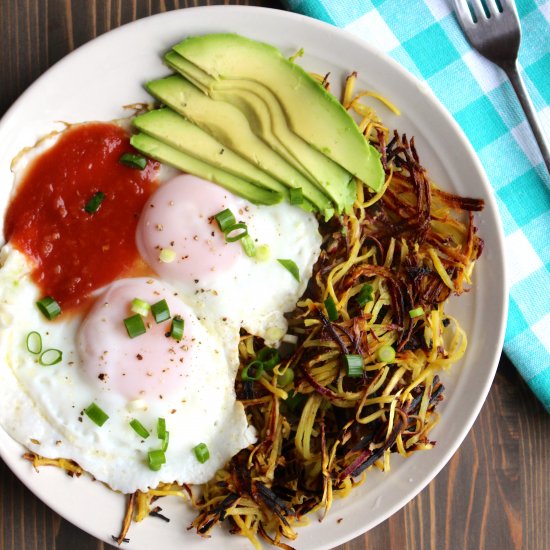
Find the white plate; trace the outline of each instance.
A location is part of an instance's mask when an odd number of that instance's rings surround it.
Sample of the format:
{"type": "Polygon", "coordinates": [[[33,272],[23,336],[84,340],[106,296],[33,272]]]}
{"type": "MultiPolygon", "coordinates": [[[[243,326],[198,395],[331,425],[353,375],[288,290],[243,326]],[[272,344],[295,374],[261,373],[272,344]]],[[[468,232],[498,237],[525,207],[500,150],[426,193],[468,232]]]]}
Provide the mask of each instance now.
{"type": "MultiPolygon", "coordinates": [[[[477,157],[458,126],[425,85],[421,84],[390,59],[347,33],[315,20],[282,11],[245,7],[210,7],[173,11],[137,21],[103,35],[75,51],[52,68],[31,86],[10,109],[0,123],[0,213],[4,210],[9,195],[10,163],[18,151],[59,126],[55,121],[109,120],[125,114],[121,106],[150,99],[142,87],[145,81],[169,73],[160,60],[162,55],[172,45],[189,35],[232,31],[276,45],[288,56],[303,47],[306,55],[299,61],[307,69],[322,73],[329,71],[334,85],[354,69],[360,74],[359,88],[371,88],[392,100],[404,113],[397,118],[381,106],[378,110],[387,124],[415,137],[421,161],[444,189],[485,199],[487,209],[477,217],[480,235],[485,239],[486,247],[475,273],[475,288],[449,307],[468,331],[470,343],[465,357],[444,380],[447,386],[446,399],[440,408],[442,419],[431,435],[438,443],[432,451],[418,453],[403,461],[394,455],[390,474],[369,471],[366,483],[354,491],[351,497],[336,502],[327,518],[320,524],[314,516],[310,526],[300,529],[295,546],[301,549],[318,549],[334,547],[377,525],[407,503],[439,472],[459,446],[473,423],[486,397],[495,372],[502,346],[507,300],[503,255],[503,236],[492,192],[477,157]]],[[[0,454],[11,469],[40,499],[68,520],[98,538],[108,542],[119,532],[125,499],[87,478],[73,479],[55,469],[44,469],[37,473],[21,457],[23,449],[0,430],[0,454]]],[[[172,521],[168,525],[152,517],[130,529],[130,549],[148,549],[161,546],[164,550],[182,547],[207,549],[223,547],[229,549],[251,548],[248,541],[217,528],[213,539],[203,540],[187,529],[193,514],[184,503],[168,499],[160,504],[172,521]]]]}

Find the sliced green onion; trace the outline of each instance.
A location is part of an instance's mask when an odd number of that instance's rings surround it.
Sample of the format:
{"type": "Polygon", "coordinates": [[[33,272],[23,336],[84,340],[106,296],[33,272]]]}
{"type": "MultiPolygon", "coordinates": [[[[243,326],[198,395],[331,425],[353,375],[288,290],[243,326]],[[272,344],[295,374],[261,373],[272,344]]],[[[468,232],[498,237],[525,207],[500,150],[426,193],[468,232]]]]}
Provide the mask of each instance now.
{"type": "Polygon", "coordinates": [[[132,299],[131,307],[131,311],[144,317],[147,316],[150,310],[150,304],[138,298],[132,299]]]}
{"type": "Polygon", "coordinates": [[[356,299],[360,307],[364,307],[367,303],[373,300],[372,291],[373,293],[373,287],[369,284],[365,284],[361,289],[359,293],[356,295],[356,299]]]}
{"type": "Polygon", "coordinates": [[[205,463],[210,457],[209,449],[205,443],[201,443],[196,446],[195,446],[193,450],[195,455],[197,459],[200,463],[205,463]]]}
{"type": "Polygon", "coordinates": [[[293,382],[295,375],[293,368],[287,367],[285,371],[280,375],[279,375],[277,379],[277,383],[280,387],[284,387],[293,382]]]}
{"type": "Polygon", "coordinates": [[[99,191],[92,196],[90,200],[86,203],[85,208],[86,212],[91,214],[97,212],[100,207],[106,196],[103,192],[99,191]]]}
{"type": "Polygon", "coordinates": [[[140,314],[137,314],[124,319],[124,324],[126,328],[128,334],[130,338],[134,338],[143,334],[147,331],[142,317],[140,314]]]}
{"type": "Polygon", "coordinates": [[[38,308],[41,312],[47,319],[52,320],[56,317],[61,313],[61,309],[59,305],[53,298],[49,296],[45,296],[45,297],[37,301],[36,304],[38,308]]]}
{"type": "Polygon", "coordinates": [[[169,307],[165,299],[163,299],[156,303],[151,305],[151,311],[155,320],[157,324],[163,322],[171,318],[169,307]]]}
{"type": "Polygon", "coordinates": [[[225,240],[230,243],[235,242],[242,239],[248,235],[248,229],[246,223],[240,222],[232,225],[227,228],[225,232],[225,240]]]}
{"type": "Polygon", "coordinates": [[[136,419],[132,419],[129,424],[137,434],[141,437],[145,439],[149,437],[149,433],[147,429],[136,419]]]}
{"type": "Polygon", "coordinates": [[[39,364],[43,366],[51,366],[61,362],[63,354],[61,350],[55,349],[48,349],[41,353],[39,360],[39,364]]]}
{"type": "Polygon", "coordinates": [[[169,442],[169,433],[167,430],[165,433],[165,437],[162,440],[161,449],[164,453],[167,450],[169,442]]]}
{"type": "Polygon", "coordinates": [[[254,243],[251,237],[247,233],[241,240],[241,244],[243,249],[245,253],[248,257],[254,257],[256,254],[256,248],[254,243]]]}
{"type": "Polygon", "coordinates": [[[289,259],[277,259],[278,262],[286,269],[290,272],[295,279],[299,282],[300,280],[299,270],[296,264],[293,260],[289,259]]]}
{"type": "Polygon", "coordinates": [[[166,422],[164,418],[160,417],[159,416],[157,423],[157,435],[159,439],[165,439],[167,431],[166,428],[166,422]]]}
{"type": "Polygon", "coordinates": [[[303,192],[302,188],[291,188],[289,191],[289,201],[291,205],[298,205],[303,204],[304,201],[303,192]]]}
{"type": "Polygon", "coordinates": [[[265,244],[264,244],[257,247],[256,250],[255,258],[259,261],[266,261],[270,259],[271,255],[271,251],[269,245],[265,244]]]}
{"type": "Polygon", "coordinates": [[[344,357],[344,361],[346,368],[346,373],[348,377],[352,377],[357,378],[363,376],[363,360],[360,355],[346,354],[344,357]]]}
{"type": "Polygon", "coordinates": [[[256,381],[260,379],[264,372],[264,364],[258,360],[254,360],[246,366],[243,369],[241,373],[241,379],[244,381],[256,381]],[[252,369],[252,373],[250,372],[252,369]]]}
{"type": "Polygon", "coordinates": [[[422,307],[418,307],[409,311],[409,315],[411,319],[414,318],[421,316],[424,314],[424,311],[422,307]]]}
{"type": "Polygon", "coordinates": [[[173,249],[165,248],[160,251],[159,258],[159,260],[164,263],[172,263],[176,258],[176,253],[173,249]]]}
{"type": "Polygon", "coordinates": [[[330,321],[336,321],[339,317],[336,305],[331,295],[330,297],[330,294],[324,302],[325,307],[327,314],[328,317],[330,321]]]}
{"type": "Polygon", "coordinates": [[[264,347],[259,351],[257,355],[257,359],[261,362],[266,370],[272,370],[280,361],[280,357],[279,353],[277,349],[268,347],[264,347]]]}
{"type": "Polygon", "coordinates": [[[233,214],[230,209],[225,209],[214,216],[214,218],[218,224],[221,231],[225,233],[229,227],[235,224],[236,220],[233,214]]]}
{"type": "Polygon", "coordinates": [[[90,406],[84,409],[84,413],[97,425],[100,427],[104,425],[109,418],[109,417],[96,403],[92,403],[90,406]]]}
{"type": "Polygon", "coordinates": [[[161,469],[162,465],[166,463],[166,458],[165,454],[163,450],[157,449],[159,450],[152,450],[148,452],[148,465],[150,469],[154,471],[158,471],[161,469]]]}
{"type": "Polygon", "coordinates": [[[383,362],[388,363],[392,362],[395,358],[396,354],[394,348],[388,345],[384,345],[378,349],[377,353],[377,357],[379,361],[383,362]]]}
{"type": "Polygon", "coordinates": [[[184,331],[184,321],[180,316],[176,316],[172,319],[172,323],[170,332],[170,336],[176,340],[179,341],[182,339],[184,331]]]}
{"type": "Polygon", "coordinates": [[[288,333],[283,336],[282,341],[293,346],[296,346],[298,342],[298,336],[294,334],[290,334],[288,333]]]}
{"type": "Polygon", "coordinates": [[[31,331],[26,338],[26,347],[27,351],[31,353],[36,355],[41,353],[42,349],[42,339],[40,333],[35,331],[31,331]]]}
{"type": "Polygon", "coordinates": [[[290,411],[295,413],[298,409],[302,408],[303,405],[306,400],[306,396],[302,394],[297,393],[293,390],[289,391],[287,399],[284,402],[286,406],[290,411]]]}
{"type": "Polygon", "coordinates": [[[141,155],[130,153],[125,153],[119,158],[119,162],[129,167],[138,169],[142,170],[146,167],[147,163],[147,159],[141,155]]]}

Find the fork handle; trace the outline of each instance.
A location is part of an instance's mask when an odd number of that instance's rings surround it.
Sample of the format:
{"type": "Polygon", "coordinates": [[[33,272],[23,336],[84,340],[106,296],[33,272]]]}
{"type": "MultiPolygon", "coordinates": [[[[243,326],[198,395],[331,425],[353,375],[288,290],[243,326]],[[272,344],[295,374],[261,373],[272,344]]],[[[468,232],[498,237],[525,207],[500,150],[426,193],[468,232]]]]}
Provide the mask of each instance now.
{"type": "Polygon", "coordinates": [[[537,114],[528,93],[523,80],[518,70],[516,62],[511,65],[503,67],[510,81],[524,111],[538,145],[548,172],[550,173],[550,150],[544,133],[538,119],[537,114]]]}

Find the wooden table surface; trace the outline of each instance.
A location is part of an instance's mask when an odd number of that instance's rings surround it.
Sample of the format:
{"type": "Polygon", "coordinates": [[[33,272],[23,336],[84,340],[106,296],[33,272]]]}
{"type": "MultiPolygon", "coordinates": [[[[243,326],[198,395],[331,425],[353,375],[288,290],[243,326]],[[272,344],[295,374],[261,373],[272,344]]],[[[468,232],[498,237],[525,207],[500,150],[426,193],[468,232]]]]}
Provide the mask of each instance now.
{"type": "MultiPolygon", "coordinates": [[[[399,550],[511,549],[518,550],[550,550],[550,415],[546,414],[507,359],[502,357],[495,381],[480,416],[460,449],[436,479],[416,498],[388,520],[364,535],[339,548],[348,550],[380,549],[399,550]]],[[[162,11],[206,4],[220,4],[225,2],[151,0],[0,0],[0,116],[4,113],[17,97],[42,73],[70,51],[98,35],[127,22],[162,11]]],[[[111,548],[68,523],[34,497],[0,460],[0,550],[54,549],[59,550],[79,550],[111,548]]],[[[278,2],[265,0],[249,1],[225,1],[229,4],[250,4],[281,8],[278,2]]]]}

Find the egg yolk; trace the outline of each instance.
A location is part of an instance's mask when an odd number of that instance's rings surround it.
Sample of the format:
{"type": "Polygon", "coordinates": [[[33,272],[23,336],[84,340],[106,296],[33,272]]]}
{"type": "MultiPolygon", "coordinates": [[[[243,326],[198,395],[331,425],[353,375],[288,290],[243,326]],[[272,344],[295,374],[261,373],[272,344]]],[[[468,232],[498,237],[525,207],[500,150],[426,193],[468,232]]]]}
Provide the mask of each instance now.
{"type": "Polygon", "coordinates": [[[90,382],[105,391],[124,396],[127,400],[144,399],[160,399],[177,391],[184,383],[190,368],[201,363],[200,353],[201,343],[196,336],[201,333],[199,322],[191,309],[182,301],[174,290],[154,279],[138,278],[119,280],[111,285],[97,300],[81,324],[78,335],[78,345],[83,370],[90,382]],[[171,319],[157,324],[151,313],[143,318],[146,329],[145,333],[133,338],[129,336],[123,320],[135,314],[131,309],[132,300],[137,297],[151,305],[166,299],[171,317],[178,316],[184,320],[184,336],[179,342],[170,336],[171,319]]]}
{"type": "Polygon", "coordinates": [[[227,272],[243,254],[242,248],[238,242],[228,243],[214,218],[216,214],[226,209],[230,209],[238,222],[247,218],[246,203],[217,185],[190,175],[183,175],[176,177],[158,188],[145,205],[137,227],[136,240],[140,254],[149,265],[163,280],[183,282],[191,284],[202,284],[215,277],[217,273],[227,272]]]}

